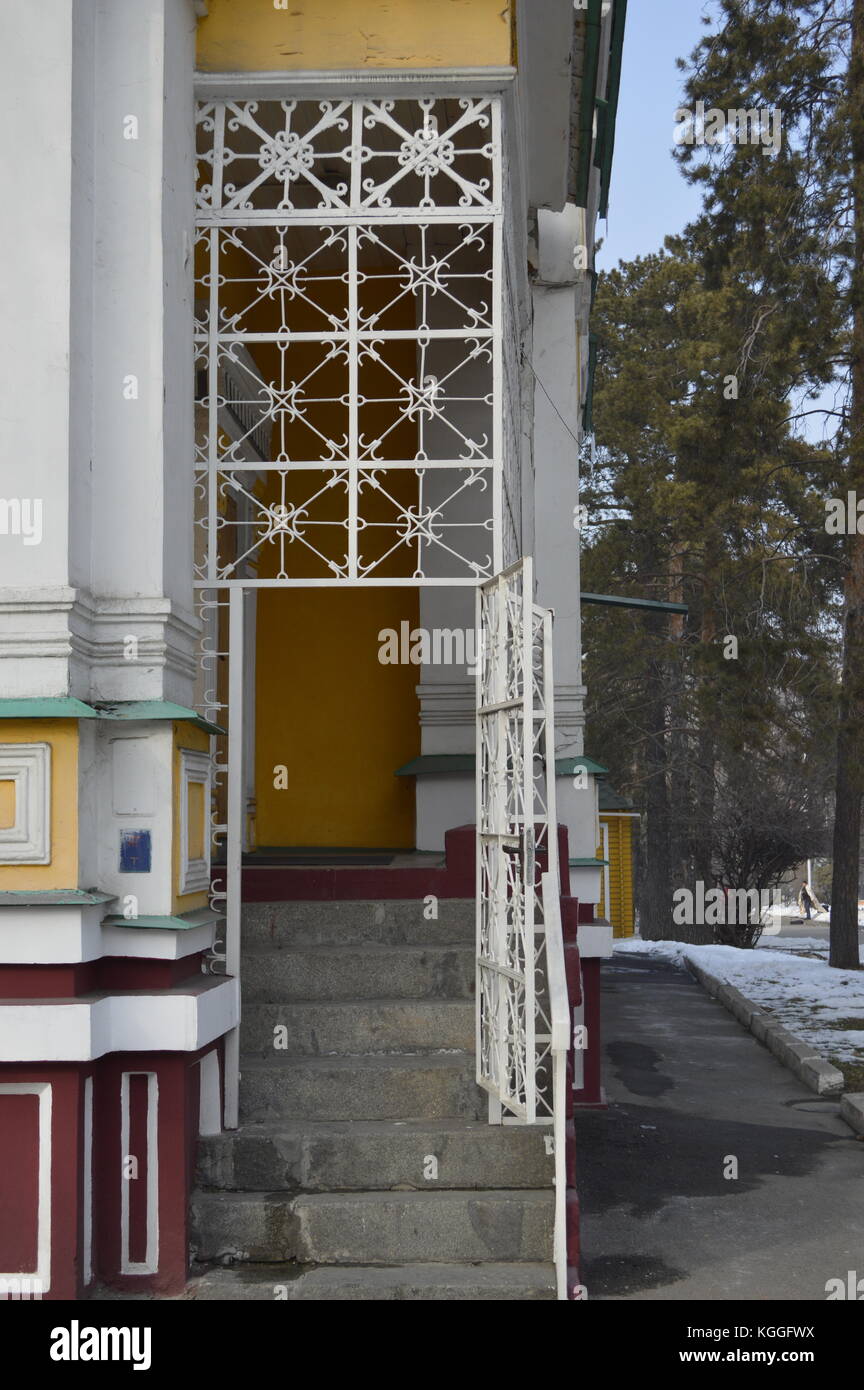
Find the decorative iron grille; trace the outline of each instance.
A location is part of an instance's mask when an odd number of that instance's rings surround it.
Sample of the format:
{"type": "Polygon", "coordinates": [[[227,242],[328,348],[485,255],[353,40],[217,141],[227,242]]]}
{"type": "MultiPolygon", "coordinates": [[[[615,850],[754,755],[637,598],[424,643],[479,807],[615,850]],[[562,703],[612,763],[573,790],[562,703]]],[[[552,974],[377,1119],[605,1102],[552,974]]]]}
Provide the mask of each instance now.
{"type": "Polygon", "coordinates": [[[196,574],[198,585],[476,585],[519,554],[519,369],[503,214],[501,112],[497,98],[204,101],[199,107],[196,353],[199,385],[196,473],[200,524],[206,536],[196,574]],[[227,407],[250,436],[220,430],[219,413],[227,407]]]}

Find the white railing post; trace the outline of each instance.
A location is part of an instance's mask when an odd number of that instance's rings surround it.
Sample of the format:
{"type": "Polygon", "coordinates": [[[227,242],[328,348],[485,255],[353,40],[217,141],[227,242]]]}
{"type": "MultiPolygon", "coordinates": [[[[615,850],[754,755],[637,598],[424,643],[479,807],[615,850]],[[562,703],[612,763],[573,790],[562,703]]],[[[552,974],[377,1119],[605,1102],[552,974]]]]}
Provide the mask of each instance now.
{"type": "Polygon", "coordinates": [[[569,1009],[560,907],[560,883],[551,872],[543,874],[542,890],[544,903],[546,971],[550,1016],[550,1050],[552,1058],[552,1108],[555,1175],[554,1256],[558,1300],[567,1300],[567,1236],[566,1099],[567,1058],[570,1044],[569,1009]]]}
{"type": "MultiPolygon", "coordinates": [[[[242,858],[245,834],[245,783],[243,749],[244,637],[244,589],[233,587],[229,597],[228,748],[226,862],[226,938],[226,974],[240,981],[242,885],[242,858]]],[[[230,1129],[239,1127],[239,1025],[225,1036],[225,1126],[230,1129]]]]}

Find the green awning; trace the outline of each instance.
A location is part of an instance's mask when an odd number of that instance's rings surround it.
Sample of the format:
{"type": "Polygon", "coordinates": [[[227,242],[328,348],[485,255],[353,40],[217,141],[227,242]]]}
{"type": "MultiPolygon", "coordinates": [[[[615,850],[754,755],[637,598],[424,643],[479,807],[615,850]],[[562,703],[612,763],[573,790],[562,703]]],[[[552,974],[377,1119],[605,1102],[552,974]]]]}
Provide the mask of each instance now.
{"type": "Polygon", "coordinates": [[[55,718],[98,718],[97,710],[74,697],[41,697],[37,698],[0,699],[0,719],[55,718]]]}
{"type": "Polygon", "coordinates": [[[427,754],[416,757],[395,771],[395,776],[413,776],[467,774],[473,775],[475,770],[475,754],[427,754]]]}
{"type": "Polygon", "coordinates": [[[111,914],[104,919],[102,925],[123,928],[166,930],[189,930],[199,927],[210,926],[221,920],[220,914],[208,908],[204,908],[175,916],[142,915],[131,920],[120,914],[111,914]]]}
{"type": "Polygon", "coordinates": [[[158,700],[100,703],[95,707],[99,718],[128,721],[133,720],[143,721],[166,720],[187,722],[209,734],[222,734],[226,731],[219,726],[206,720],[194,710],[172,702],[158,700]]]}
{"type": "MultiPolygon", "coordinates": [[[[425,754],[417,757],[396,770],[395,776],[416,776],[458,774],[475,774],[475,754],[425,754]]],[[[608,772],[607,768],[587,756],[555,759],[555,776],[572,776],[581,770],[598,777],[602,777],[608,772]]]]}
{"type": "Polygon", "coordinates": [[[72,697],[42,697],[38,698],[0,699],[0,719],[55,718],[153,721],[158,720],[184,721],[210,734],[221,734],[226,731],[219,726],[206,720],[193,709],[171,702],[158,700],[99,703],[92,706],[72,697]]]}
{"type": "Polygon", "coordinates": [[[624,596],[606,595],[583,592],[579,595],[581,603],[672,613],[677,614],[688,615],[689,610],[686,604],[667,601],[642,599],[624,596]]]}
{"type": "Polygon", "coordinates": [[[47,906],[94,906],[114,901],[117,895],[103,892],[96,889],[75,889],[4,891],[0,892],[0,906],[32,907],[47,906]]]}
{"type": "Polygon", "coordinates": [[[601,782],[599,788],[599,812],[614,812],[628,814],[638,818],[639,813],[635,809],[633,804],[605,782],[601,782]]]}
{"type": "Polygon", "coordinates": [[[608,769],[591,758],[583,755],[583,756],[556,759],[555,768],[557,776],[572,776],[583,770],[591,775],[602,777],[608,773],[608,769]]]}

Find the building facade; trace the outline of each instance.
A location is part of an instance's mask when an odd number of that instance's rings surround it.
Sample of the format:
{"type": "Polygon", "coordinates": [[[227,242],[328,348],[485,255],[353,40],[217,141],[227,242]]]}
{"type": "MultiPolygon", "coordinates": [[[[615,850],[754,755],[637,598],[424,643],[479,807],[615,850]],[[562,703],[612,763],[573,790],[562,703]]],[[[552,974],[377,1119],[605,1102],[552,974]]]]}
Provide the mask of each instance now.
{"type": "MultiPolygon", "coordinates": [[[[533,980],[560,909],[542,905],[539,872],[557,873],[572,1010],[585,1009],[612,932],[594,913],[601,896],[596,767],[585,753],[580,649],[578,455],[590,393],[593,228],[607,198],[625,4],[480,0],[51,0],[7,5],[7,183],[20,191],[4,215],[7,318],[0,519],[0,1280],[51,1299],[85,1298],[101,1287],[179,1293],[187,1284],[190,1234],[201,1262],[256,1243],[224,1239],[192,1192],[234,1162],[233,1137],[276,1113],[272,1097],[255,1113],[256,1064],[240,1065],[240,979],[254,981],[265,907],[288,904],[292,931],[315,902],[366,903],[374,920],[429,920],[429,901],[479,902],[477,1080],[490,1097],[489,1121],[552,1122],[551,1074],[553,961],[533,980]]],[[[314,980],[305,993],[367,1032],[377,985],[329,994],[314,980]]],[[[570,1093],[597,1100],[591,1041],[570,1061],[570,1093]]],[[[468,1238],[435,1247],[430,1265],[474,1260],[468,1238]]],[[[395,1122],[404,1112],[341,1113],[322,1121],[395,1122]]],[[[244,1019],[274,999],[244,985],[244,1019]]],[[[575,1197],[564,1261],[575,1281],[575,1197]]],[[[324,1266],[327,1257],[282,1249],[281,1256],[324,1266]]],[[[436,1196],[483,1186],[480,1172],[436,1196]]]]}

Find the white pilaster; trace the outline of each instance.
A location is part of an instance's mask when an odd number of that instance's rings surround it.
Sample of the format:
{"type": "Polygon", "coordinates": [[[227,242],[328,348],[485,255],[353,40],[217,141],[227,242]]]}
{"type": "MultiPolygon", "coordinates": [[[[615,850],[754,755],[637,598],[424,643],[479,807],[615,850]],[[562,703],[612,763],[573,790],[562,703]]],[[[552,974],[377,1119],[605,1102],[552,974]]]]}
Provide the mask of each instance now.
{"type": "Polygon", "coordinates": [[[581,639],[579,533],[574,527],[579,497],[580,377],[581,334],[579,319],[581,305],[580,274],[574,267],[574,255],[583,224],[580,212],[570,204],[561,212],[538,212],[539,272],[533,288],[533,362],[536,381],[534,401],[535,533],[534,549],[538,602],[554,609],[554,657],[556,738],[558,756],[583,754],[584,698],[581,669],[581,639]]]}
{"type": "Polygon", "coordinates": [[[3,0],[0,21],[5,38],[3,80],[0,84],[0,119],[8,137],[4,142],[4,204],[0,227],[0,263],[3,267],[4,334],[0,335],[0,376],[5,404],[0,415],[0,455],[3,461],[0,483],[0,586],[39,590],[66,586],[69,573],[68,502],[69,487],[71,243],[73,134],[71,122],[73,70],[73,0],[49,0],[34,6],[3,0]]]}
{"type": "MultiPolygon", "coordinates": [[[[535,560],[538,602],[554,610],[554,656],[556,751],[559,758],[584,754],[584,687],[582,682],[579,532],[574,525],[579,501],[579,443],[581,436],[582,379],[587,329],[584,274],[575,267],[576,248],[586,242],[584,211],[568,204],[562,212],[538,212],[538,273],[534,286],[533,362],[536,379],[534,402],[535,520],[535,560]]],[[[598,837],[597,794],[593,776],[584,788],[568,776],[557,780],[558,821],[567,826],[570,857],[593,857],[598,837]]],[[[599,875],[595,869],[574,870],[582,899],[595,902],[599,875]]]]}
{"type": "Polygon", "coordinates": [[[0,345],[0,372],[6,404],[0,426],[3,471],[0,510],[0,696],[75,695],[84,699],[192,698],[194,627],[192,589],[192,300],[194,7],[190,0],[45,0],[37,6],[2,0],[7,45],[0,98],[10,139],[6,150],[8,199],[0,233],[8,331],[0,345]]]}

